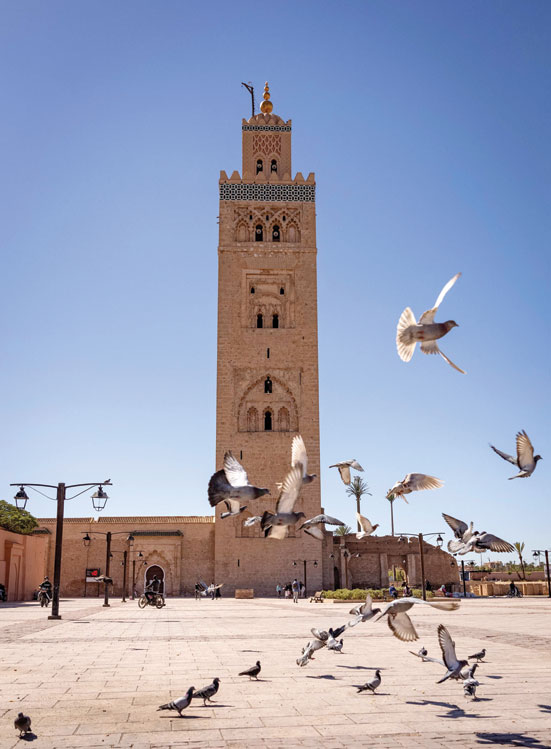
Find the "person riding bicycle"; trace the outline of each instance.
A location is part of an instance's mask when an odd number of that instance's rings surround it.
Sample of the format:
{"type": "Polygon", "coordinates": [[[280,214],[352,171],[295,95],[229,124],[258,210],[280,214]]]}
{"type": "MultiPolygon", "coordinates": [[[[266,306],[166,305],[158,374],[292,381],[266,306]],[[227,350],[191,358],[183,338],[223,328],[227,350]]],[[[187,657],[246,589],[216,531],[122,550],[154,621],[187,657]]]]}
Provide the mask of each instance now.
{"type": "Polygon", "coordinates": [[[510,595],[515,597],[519,595],[520,591],[519,590],[515,584],[514,581],[510,581],[509,592],[510,595]]]}
{"type": "Polygon", "coordinates": [[[148,584],[145,589],[144,593],[148,601],[148,603],[152,604],[160,589],[160,581],[155,574],[152,579],[148,584]]]}
{"type": "Polygon", "coordinates": [[[49,602],[52,597],[52,585],[47,576],[45,576],[44,580],[40,583],[39,588],[39,592],[44,592],[47,596],[49,602]]]}

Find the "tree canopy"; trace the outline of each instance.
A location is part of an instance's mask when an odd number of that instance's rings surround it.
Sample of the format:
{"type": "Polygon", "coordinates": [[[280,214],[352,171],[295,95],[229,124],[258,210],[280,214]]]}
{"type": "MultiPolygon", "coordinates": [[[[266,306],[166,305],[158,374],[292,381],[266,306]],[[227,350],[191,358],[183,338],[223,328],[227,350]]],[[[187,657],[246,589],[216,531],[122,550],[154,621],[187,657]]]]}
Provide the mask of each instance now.
{"type": "Polygon", "coordinates": [[[0,527],[12,532],[23,534],[30,534],[34,528],[38,527],[38,522],[30,512],[20,509],[4,500],[0,500],[0,527]]]}

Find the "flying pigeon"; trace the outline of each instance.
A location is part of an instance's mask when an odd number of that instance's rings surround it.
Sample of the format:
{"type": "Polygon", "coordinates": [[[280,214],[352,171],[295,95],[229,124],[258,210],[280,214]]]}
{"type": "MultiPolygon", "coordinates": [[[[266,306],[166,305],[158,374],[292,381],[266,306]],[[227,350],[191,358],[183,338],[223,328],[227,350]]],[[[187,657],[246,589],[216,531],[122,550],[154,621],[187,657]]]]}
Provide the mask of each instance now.
{"type": "Polygon", "coordinates": [[[361,528],[361,532],[356,533],[356,539],[360,540],[372,534],[379,526],[379,524],[372,525],[368,519],[357,512],[356,514],[357,520],[361,528]]]}
{"type": "Polygon", "coordinates": [[[302,466],[299,462],[296,466],[292,467],[283,481],[279,497],[276,505],[275,514],[265,510],[261,520],[261,528],[264,532],[265,537],[271,537],[277,539],[283,539],[287,536],[288,526],[295,525],[300,519],[305,517],[304,512],[292,512],[302,487],[302,466]]]}
{"type": "Polygon", "coordinates": [[[206,706],[207,701],[213,702],[212,697],[218,692],[220,680],[217,676],[210,685],[199,690],[194,691],[191,698],[202,698],[204,701],[204,706],[206,706]]]}
{"type": "Polygon", "coordinates": [[[261,522],[262,518],[261,516],[254,516],[247,518],[243,523],[244,526],[249,527],[261,522]]]}
{"type": "Polygon", "coordinates": [[[328,650],[333,650],[331,651],[342,653],[343,644],[343,640],[341,637],[340,641],[328,642],[327,647],[328,650]]]}
{"type": "Polygon", "coordinates": [[[223,501],[230,499],[249,501],[270,493],[268,489],[260,488],[250,485],[246,471],[242,465],[236,460],[229,450],[224,457],[224,468],[211,476],[208,487],[208,494],[209,502],[212,507],[223,501]]]}
{"type": "Polygon", "coordinates": [[[471,678],[474,678],[474,674],[476,670],[478,667],[478,662],[471,666],[467,668],[467,667],[462,670],[460,675],[460,679],[464,681],[471,678]]]}
{"type": "Polygon", "coordinates": [[[341,478],[345,485],[349,485],[351,482],[351,477],[350,468],[353,468],[357,471],[363,472],[364,470],[361,466],[354,458],[350,460],[344,461],[334,464],[328,467],[337,467],[341,476],[341,478]]]}
{"type": "Polygon", "coordinates": [[[442,323],[434,323],[434,317],[445,296],[462,274],[458,273],[446,283],[439,295],[433,308],[424,312],[417,323],[411,308],[407,307],[401,314],[397,327],[396,342],[398,354],[403,361],[409,362],[413,355],[417,342],[421,342],[421,351],[426,354],[440,354],[448,364],[461,373],[466,373],[452,362],[439,348],[436,341],[444,336],[453,328],[459,326],[453,319],[442,323]]]}
{"type": "Polygon", "coordinates": [[[248,507],[245,505],[241,506],[239,500],[235,499],[225,499],[224,503],[228,511],[220,514],[221,519],[238,515],[244,511],[248,507]]]}
{"type": "Polygon", "coordinates": [[[476,689],[480,684],[476,679],[472,678],[468,678],[463,681],[463,685],[464,693],[465,697],[471,697],[475,700],[477,700],[476,695],[476,689]]]}
{"type": "Polygon", "coordinates": [[[490,443],[490,447],[501,457],[505,460],[520,468],[520,472],[509,479],[528,477],[534,472],[537,462],[543,458],[539,455],[534,456],[534,450],[531,441],[526,433],[523,429],[516,434],[516,443],[517,457],[515,458],[499,450],[490,443]]]}
{"type": "Polygon", "coordinates": [[[248,675],[250,680],[253,676],[258,681],[258,675],[261,670],[261,664],[258,660],[254,666],[244,671],[239,673],[238,675],[248,675]]]}
{"type": "Polygon", "coordinates": [[[302,436],[297,435],[293,438],[292,445],[292,449],[291,466],[294,467],[300,463],[302,466],[302,483],[307,484],[311,483],[316,478],[316,474],[307,474],[308,458],[304,442],[302,436]]]}
{"type": "Polygon", "coordinates": [[[390,499],[391,495],[402,497],[407,504],[408,502],[404,495],[416,491],[440,488],[443,486],[443,481],[435,477],[419,473],[411,473],[406,475],[404,479],[395,483],[393,487],[387,493],[386,498],[390,499]]]}
{"type": "Polygon", "coordinates": [[[324,524],[341,526],[345,524],[337,519],[324,514],[321,514],[305,521],[299,526],[297,530],[303,529],[304,532],[320,540],[323,540],[324,536],[322,529],[317,526],[324,524]]]}
{"type": "Polygon", "coordinates": [[[473,655],[467,656],[471,659],[477,659],[477,663],[481,661],[485,658],[486,654],[486,650],[482,648],[482,650],[478,652],[473,655]]]}
{"type": "Polygon", "coordinates": [[[14,721],[14,726],[17,731],[18,729],[20,733],[20,737],[25,734],[26,735],[31,729],[31,717],[27,716],[20,712],[17,717],[14,721]]]}
{"type": "Polygon", "coordinates": [[[368,592],[365,603],[359,604],[348,612],[356,618],[349,620],[347,626],[350,627],[356,626],[358,623],[367,621],[374,617],[376,614],[382,611],[378,608],[373,609],[371,596],[368,592]]]}
{"type": "Polygon", "coordinates": [[[380,686],[381,682],[381,676],[380,671],[378,668],[375,673],[375,678],[363,685],[357,688],[357,693],[364,691],[370,690],[374,695],[376,689],[380,686]]]}
{"type": "Polygon", "coordinates": [[[425,647],[421,647],[418,652],[417,655],[419,655],[421,657],[425,657],[428,655],[428,651],[427,650],[425,647]]]}
{"type": "Polygon", "coordinates": [[[377,621],[388,614],[388,625],[395,637],[403,641],[410,641],[417,640],[418,636],[411,620],[406,612],[415,604],[426,605],[443,610],[455,610],[460,606],[459,601],[426,601],[411,597],[404,597],[406,598],[397,599],[387,605],[383,612],[374,620],[377,621]]]}
{"type": "Polygon", "coordinates": [[[461,672],[464,666],[468,665],[467,660],[458,660],[455,650],[455,644],[445,626],[441,624],[438,627],[438,638],[445,667],[447,668],[447,673],[436,683],[441,683],[450,678],[457,680],[461,678],[461,672]]]}
{"type": "Polygon", "coordinates": [[[446,514],[442,513],[445,520],[454,532],[456,539],[448,541],[448,550],[450,553],[462,555],[473,552],[483,553],[484,551],[489,550],[496,552],[509,552],[514,551],[514,546],[500,538],[491,534],[484,532],[473,531],[473,522],[468,526],[462,521],[446,514]]]}
{"type": "Polygon", "coordinates": [[[185,695],[175,700],[160,706],[157,710],[176,710],[181,718],[183,710],[188,707],[191,701],[195,687],[191,686],[188,689],[185,695]]]}
{"type": "Polygon", "coordinates": [[[302,666],[300,667],[306,666],[309,660],[314,658],[313,653],[322,648],[326,646],[326,642],[316,637],[316,638],[307,643],[307,645],[303,648],[302,653],[302,657],[296,660],[297,665],[302,666]]]}

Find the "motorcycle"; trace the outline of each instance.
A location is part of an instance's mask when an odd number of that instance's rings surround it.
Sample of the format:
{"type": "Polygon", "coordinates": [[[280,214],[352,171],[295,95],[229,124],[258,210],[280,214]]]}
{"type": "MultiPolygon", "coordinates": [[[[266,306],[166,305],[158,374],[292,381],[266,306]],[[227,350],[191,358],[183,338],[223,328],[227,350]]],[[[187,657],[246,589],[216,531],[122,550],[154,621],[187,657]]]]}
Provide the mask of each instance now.
{"type": "Polygon", "coordinates": [[[165,604],[163,595],[159,593],[155,593],[149,598],[144,594],[141,595],[138,601],[138,606],[143,609],[148,605],[154,606],[160,610],[165,604]]]}
{"type": "Polygon", "coordinates": [[[41,607],[45,607],[44,606],[48,607],[50,602],[50,597],[46,590],[40,589],[38,593],[38,600],[40,603],[41,607]]]}

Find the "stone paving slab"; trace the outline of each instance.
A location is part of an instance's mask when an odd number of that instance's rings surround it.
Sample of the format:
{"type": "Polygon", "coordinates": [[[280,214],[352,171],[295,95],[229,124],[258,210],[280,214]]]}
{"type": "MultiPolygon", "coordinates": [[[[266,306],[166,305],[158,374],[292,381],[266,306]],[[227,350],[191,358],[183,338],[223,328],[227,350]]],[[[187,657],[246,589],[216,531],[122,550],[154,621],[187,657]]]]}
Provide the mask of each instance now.
{"type": "Polygon", "coordinates": [[[368,746],[414,749],[440,747],[522,746],[551,749],[551,601],[547,599],[467,599],[455,613],[417,607],[411,613],[420,637],[418,643],[402,643],[392,636],[385,622],[361,624],[345,633],[343,655],[321,649],[305,669],[294,664],[313,627],[337,626],[347,620],[349,605],[318,605],[270,599],[202,601],[169,598],[166,608],[138,610],[136,602],[114,602],[110,608],[102,608],[102,599],[74,599],[61,602],[62,621],[51,621],[36,603],[0,607],[0,749],[23,747],[12,724],[19,709],[31,715],[36,747],[67,749],[74,747],[128,747],[146,749],[157,747],[243,747],[351,749],[368,746]],[[424,663],[408,653],[424,645],[432,656],[440,656],[435,629],[440,622],[449,628],[461,658],[486,646],[487,657],[477,670],[479,701],[465,700],[460,683],[435,684],[443,672],[437,664],[424,663]],[[220,691],[206,708],[198,699],[182,715],[156,710],[157,706],[183,694],[189,685],[204,686],[216,675],[221,679],[220,691]],[[384,678],[376,695],[359,693],[353,687],[372,678],[377,667],[384,678]],[[259,682],[236,675],[260,658],[262,667],[259,682]]]}

